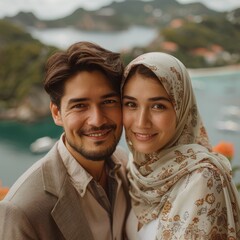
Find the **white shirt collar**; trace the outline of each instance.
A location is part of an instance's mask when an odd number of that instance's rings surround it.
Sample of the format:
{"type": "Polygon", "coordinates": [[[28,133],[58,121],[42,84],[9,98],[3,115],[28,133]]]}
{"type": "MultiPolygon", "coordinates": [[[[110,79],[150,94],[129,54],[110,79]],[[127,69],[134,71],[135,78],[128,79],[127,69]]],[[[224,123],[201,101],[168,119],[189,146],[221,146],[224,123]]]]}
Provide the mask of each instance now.
{"type": "Polygon", "coordinates": [[[87,186],[89,183],[93,178],[77,161],[70,153],[66,147],[63,141],[64,134],[62,134],[58,144],[58,150],[64,164],[67,170],[68,175],[70,176],[70,180],[71,180],[74,186],[81,196],[83,196],[85,194],[87,186]]]}

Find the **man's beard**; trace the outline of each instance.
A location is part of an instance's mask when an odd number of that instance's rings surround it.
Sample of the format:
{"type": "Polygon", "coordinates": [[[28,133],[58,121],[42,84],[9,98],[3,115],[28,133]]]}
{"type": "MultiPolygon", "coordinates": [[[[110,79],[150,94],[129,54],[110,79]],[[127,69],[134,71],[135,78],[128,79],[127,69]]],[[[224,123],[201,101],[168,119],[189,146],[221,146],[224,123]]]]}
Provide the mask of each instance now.
{"type": "MultiPolygon", "coordinates": [[[[102,150],[87,150],[83,145],[79,146],[73,143],[65,135],[66,139],[66,140],[71,148],[82,156],[86,159],[94,161],[101,161],[105,159],[110,158],[114,152],[116,148],[116,147],[120,140],[121,134],[120,135],[118,139],[115,136],[114,138],[111,145],[106,148],[102,150]]],[[[97,142],[96,141],[95,145],[98,146],[102,144],[105,144],[101,141],[97,142]]],[[[82,130],[79,134],[79,136],[83,135],[83,134],[82,130]]],[[[114,131],[116,128],[116,126],[112,127],[114,131]]],[[[99,129],[104,129],[106,127],[101,128],[101,126],[99,129]]],[[[94,129],[94,130],[98,130],[98,129],[94,129]]],[[[85,132],[87,132],[86,130],[85,132]]]]}

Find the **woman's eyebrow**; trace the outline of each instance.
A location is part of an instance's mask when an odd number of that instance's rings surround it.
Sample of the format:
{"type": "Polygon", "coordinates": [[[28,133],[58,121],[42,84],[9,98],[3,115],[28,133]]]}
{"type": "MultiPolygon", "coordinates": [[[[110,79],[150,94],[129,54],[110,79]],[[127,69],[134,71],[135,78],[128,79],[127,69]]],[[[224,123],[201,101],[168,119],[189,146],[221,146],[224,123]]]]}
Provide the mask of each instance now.
{"type": "MultiPolygon", "coordinates": [[[[148,99],[148,100],[153,102],[154,101],[161,101],[159,100],[171,102],[169,98],[160,96],[158,97],[153,97],[148,99]]],[[[135,100],[137,99],[133,97],[132,96],[124,95],[123,95],[122,99],[135,100]]]]}
{"type": "Polygon", "coordinates": [[[123,95],[122,99],[136,100],[136,98],[126,95],[123,95]]]}
{"type": "Polygon", "coordinates": [[[166,97],[161,96],[159,97],[153,97],[148,99],[151,101],[157,101],[162,100],[171,102],[170,101],[170,99],[166,97]]]}

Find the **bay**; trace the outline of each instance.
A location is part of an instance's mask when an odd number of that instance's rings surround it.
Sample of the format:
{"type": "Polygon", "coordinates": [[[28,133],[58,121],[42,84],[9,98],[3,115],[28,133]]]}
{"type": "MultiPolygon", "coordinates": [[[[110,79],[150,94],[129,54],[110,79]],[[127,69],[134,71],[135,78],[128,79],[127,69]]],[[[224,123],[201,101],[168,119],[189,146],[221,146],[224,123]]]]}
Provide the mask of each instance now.
{"type": "Polygon", "coordinates": [[[113,51],[123,51],[131,48],[137,46],[141,47],[145,46],[155,39],[157,35],[157,30],[152,28],[148,28],[139,26],[133,26],[128,29],[123,31],[103,32],[93,32],[78,30],[70,27],[66,28],[36,29],[38,28],[28,28],[28,30],[34,38],[35,38],[46,44],[55,46],[61,49],[65,49],[75,42],[82,41],[88,41],[96,43],[103,47],[113,51]]]}

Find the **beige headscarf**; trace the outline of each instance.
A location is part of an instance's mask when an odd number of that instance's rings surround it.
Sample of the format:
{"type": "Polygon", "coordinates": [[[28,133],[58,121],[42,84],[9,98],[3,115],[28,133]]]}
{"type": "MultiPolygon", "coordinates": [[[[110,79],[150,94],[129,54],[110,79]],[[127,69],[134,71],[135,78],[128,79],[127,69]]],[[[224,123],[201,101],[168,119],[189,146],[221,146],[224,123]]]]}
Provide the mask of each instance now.
{"type": "Polygon", "coordinates": [[[190,78],[186,68],[179,60],[172,56],[164,53],[156,52],[152,52],[139,56],[126,67],[122,87],[124,90],[124,84],[131,70],[134,66],[142,64],[151,70],[156,75],[170,97],[176,112],[177,120],[176,134],[164,148],[157,152],[146,154],[136,152],[131,144],[127,139],[131,153],[128,167],[129,169],[128,177],[131,184],[130,191],[133,209],[138,219],[143,225],[155,219],[159,219],[158,233],[156,233],[157,239],[216,239],[227,239],[226,236],[240,239],[240,227],[239,223],[240,213],[240,206],[238,193],[234,184],[231,178],[231,167],[229,161],[224,156],[211,152],[211,148],[206,131],[200,116],[192,87],[190,78]]]}

